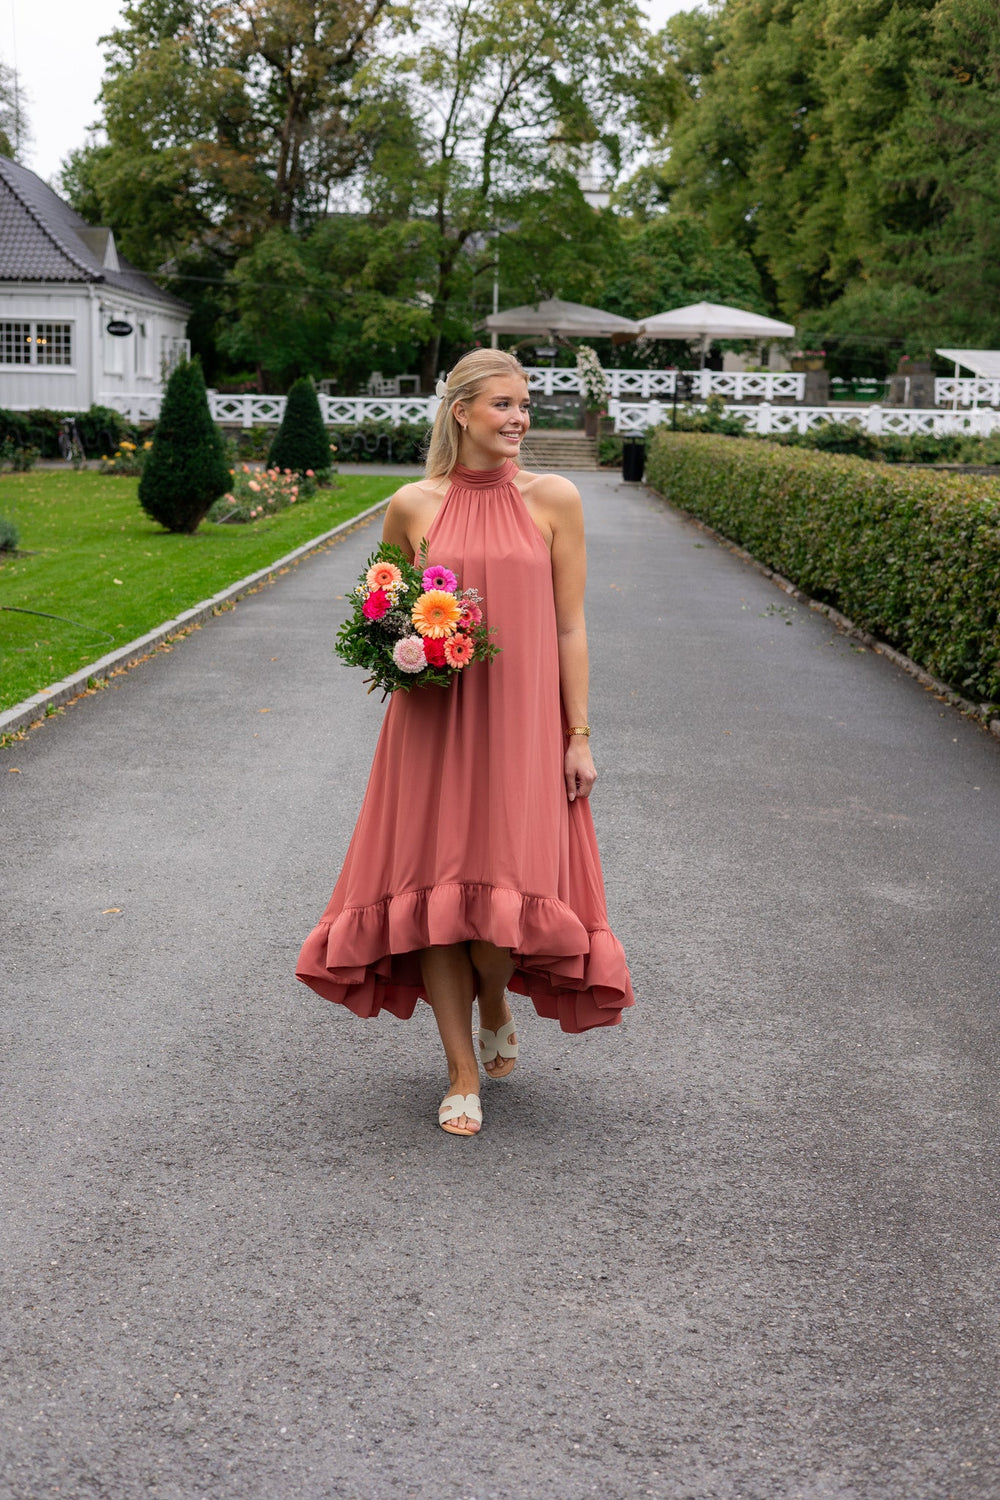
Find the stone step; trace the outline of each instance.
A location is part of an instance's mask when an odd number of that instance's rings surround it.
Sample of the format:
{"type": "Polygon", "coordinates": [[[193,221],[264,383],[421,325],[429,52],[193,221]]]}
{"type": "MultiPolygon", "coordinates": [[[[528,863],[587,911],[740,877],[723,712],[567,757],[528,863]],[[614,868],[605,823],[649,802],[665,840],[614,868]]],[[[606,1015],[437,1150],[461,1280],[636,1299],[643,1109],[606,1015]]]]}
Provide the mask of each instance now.
{"type": "Polygon", "coordinates": [[[596,441],[581,432],[557,430],[553,431],[535,430],[529,434],[525,441],[522,459],[528,468],[543,470],[577,469],[584,470],[598,470],[596,441]]]}

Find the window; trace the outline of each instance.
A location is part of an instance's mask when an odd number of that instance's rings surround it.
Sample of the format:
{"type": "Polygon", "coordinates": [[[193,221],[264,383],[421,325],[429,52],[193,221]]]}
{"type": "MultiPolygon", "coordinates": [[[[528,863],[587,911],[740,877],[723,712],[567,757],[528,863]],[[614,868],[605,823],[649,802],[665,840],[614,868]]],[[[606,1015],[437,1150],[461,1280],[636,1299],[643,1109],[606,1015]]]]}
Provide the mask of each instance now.
{"type": "Polygon", "coordinates": [[[0,365],[70,366],[72,362],[72,325],[67,323],[20,321],[16,322],[0,322],[0,365]]]}

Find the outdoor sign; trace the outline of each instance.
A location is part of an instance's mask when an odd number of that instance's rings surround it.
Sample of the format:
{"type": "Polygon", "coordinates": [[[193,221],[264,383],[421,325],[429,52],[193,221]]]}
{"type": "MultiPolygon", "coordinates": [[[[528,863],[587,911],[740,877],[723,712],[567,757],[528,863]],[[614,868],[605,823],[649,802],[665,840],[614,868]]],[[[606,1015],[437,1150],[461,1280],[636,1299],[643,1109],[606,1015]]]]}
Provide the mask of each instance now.
{"type": "Polygon", "coordinates": [[[120,337],[129,336],[133,331],[133,325],[127,321],[121,320],[113,320],[106,325],[106,330],[109,335],[120,337]]]}

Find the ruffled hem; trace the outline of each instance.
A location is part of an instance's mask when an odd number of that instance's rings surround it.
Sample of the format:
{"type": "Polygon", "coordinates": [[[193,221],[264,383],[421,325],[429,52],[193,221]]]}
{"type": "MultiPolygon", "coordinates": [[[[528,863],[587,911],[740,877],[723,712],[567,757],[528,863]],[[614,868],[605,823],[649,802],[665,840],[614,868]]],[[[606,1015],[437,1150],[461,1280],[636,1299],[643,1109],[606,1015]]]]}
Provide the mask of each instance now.
{"type": "Polygon", "coordinates": [[[401,893],[364,907],[345,908],[333,921],[320,923],[303,943],[296,976],[323,997],[367,1018],[385,1009],[405,1020],[412,1016],[418,1000],[425,999],[418,954],[424,947],[477,939],[510,948],[517,968],[507,988],[530,997],[538,1015],[558,1021],[562,1031],[576,1033],[620,1022],[622,1011],[634,1003],[624,951],[606,924],[589,929],[569,906],[554,898],[525,895],[510,889],[468,881],[401,893]]]}

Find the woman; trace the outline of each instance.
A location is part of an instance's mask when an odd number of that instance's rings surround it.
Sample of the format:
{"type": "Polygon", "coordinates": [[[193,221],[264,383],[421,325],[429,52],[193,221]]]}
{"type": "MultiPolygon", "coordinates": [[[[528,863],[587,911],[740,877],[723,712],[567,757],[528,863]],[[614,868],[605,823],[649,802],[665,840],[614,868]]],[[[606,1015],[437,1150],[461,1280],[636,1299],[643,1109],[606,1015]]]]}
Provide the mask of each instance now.
{"type": "Polygon", "coordinates": [[[451,1086],[439,1110],[439,1123],[448,1133],[471,1137],[481,1126],[479,1060],[493,1079],[508,1076],[519,1049],[506,990],[530,996],[537,1011],[571,1033],[618,1022],[633,999],[624,953],[608,927],[602,879],[588,800],[596,779],[587,714],[588,664],[584,616],[585,550],[580,496],[565,478],[520,471],[516,460],[529,424],[528,378],[515,357],[498,350],[476,350],[460,360],[448,377],[433,428],[423,480],[400,488],[389,504],[382,536],[414,559],[426,537],[430,562],[453,570],[463,589],[477,588],[501,652],[491,663],[475,663],[447,688],[429,687],[393,694],[385,717],[365,798],[343,869],[323,920],[304,944],[296,974],[318,993],[367,1017],[383,1008],[410,1018],[420,997],[430,1002],[444,1047],[451,1086]],[[479,1059],[472,1033],[472,1005],[479,1000],[479,1059]]]}

